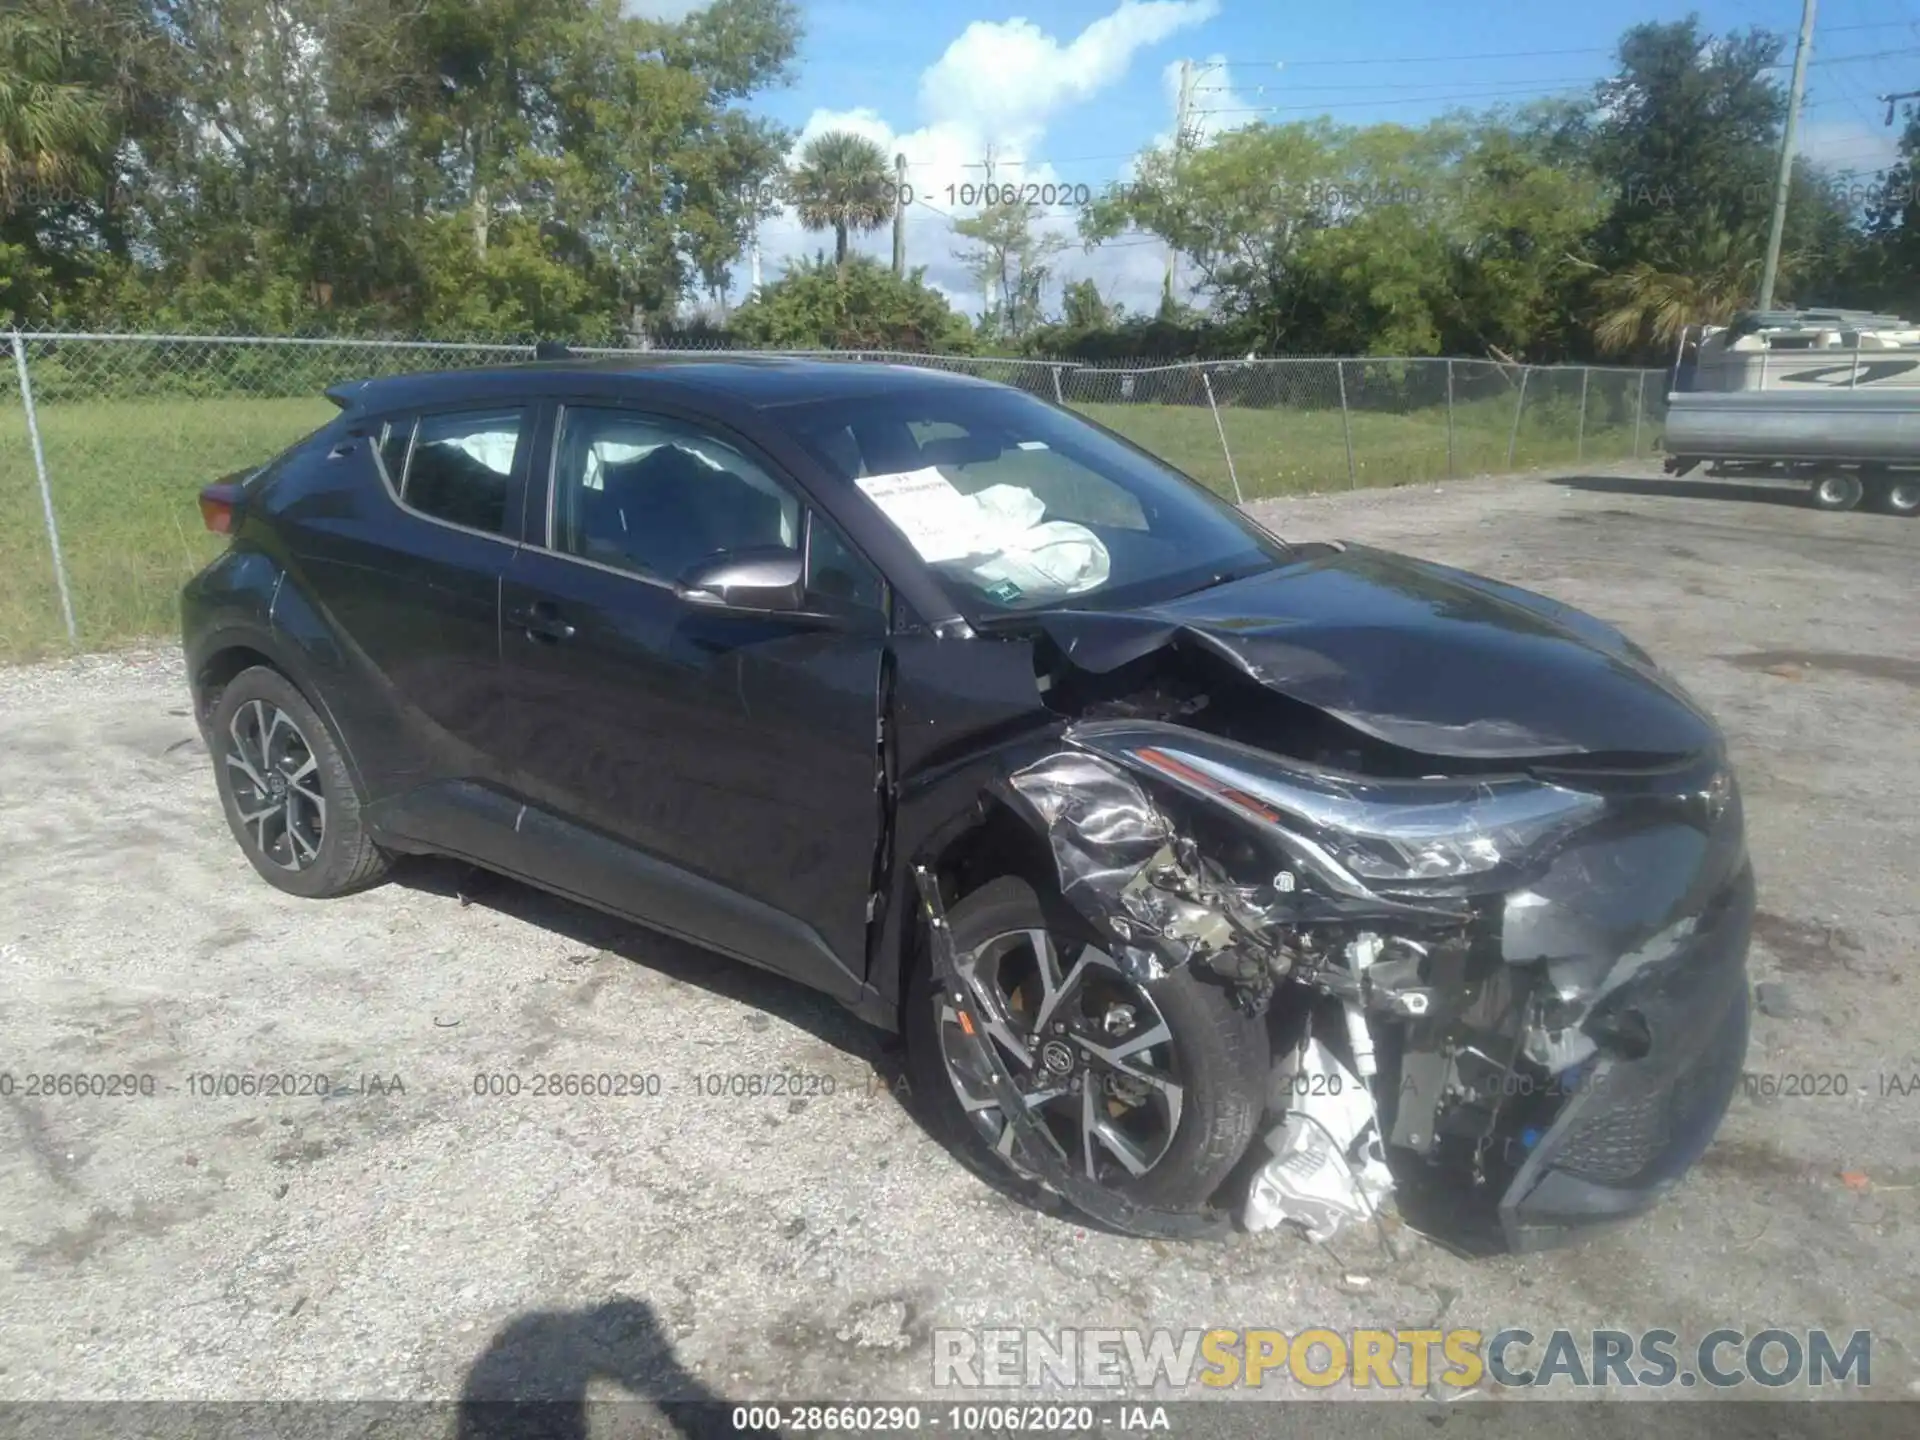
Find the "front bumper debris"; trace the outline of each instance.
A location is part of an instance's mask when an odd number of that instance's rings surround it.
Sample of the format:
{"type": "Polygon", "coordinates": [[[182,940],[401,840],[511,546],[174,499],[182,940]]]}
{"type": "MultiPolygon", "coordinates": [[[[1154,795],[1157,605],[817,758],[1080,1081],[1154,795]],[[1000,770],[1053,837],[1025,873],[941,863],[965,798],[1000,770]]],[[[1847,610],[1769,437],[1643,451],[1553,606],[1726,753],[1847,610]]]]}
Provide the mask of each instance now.
{"type": "Polygon", "coordinates": [[[1272,1156],[1253,1176],[1241,1217],[1246,1228],[1257,1233],[1289,1221],[1303,1226],[1309,1239],[1322,1244],[1349,1223],[1374,1221],[1392,1188],[1394,1180],[1387,1166],[1374,1103],[1365,1083],[1337,1059],[1320,1040],[1312,1038],[1276,1063],[1273,1089],[1285,1106],[1280,1123],[1268,1132],[1264,1141],[1272,1156]]]}
{"type": "Polygon", "coordinates": [[[1499,1222],[1509,1249],[1534,1250],[1565,1242],[1581,1229],[1638,1215],[1656,1203],[1705,1152],[1738,1087],[1749,1031],[1749,988],[1745,964],[1755,905],[1753,873],[1743,869],[1725,895],[1715,917],[1661,967],[1636,977],[1616,992],[1614,1003],[1638,1013],[1646,1027],[1649,1048],[1637,1058],[1610,1057],[1592,1069],[1529,1151],[1498,1204],[1499,1222]]]}
{"type": "MultiPolygon", "coordinates": [[[[1652,1205],[1706,1149],[1736,1087],[1747,1040],[1745,961],[1755,899],[1738,790],[1717,754],[1663,772],[1575,774],[1550,782],[1592,798],[1530,847],[1505,845],[1491,882],[1353,883],[1325,848],[1261,799],[1198,771],[1170,788],[1119,754],[1093,754],[1094,727],[1080,727],[1064,748],[1008,775],[1003,793],[1049,842],[1064,897],[1097,927],[1114,959],[1145,984],[1183,966],[1203,967],[1271,1019],[1282,1054],[1273,1077],[1286,1102],[1269,1106],[1268,1160],[1255,1171],[1240,1217],[1250,1230],[1297,1222],[1317,1239],[1376,1216],[1390,1195],[1411,1227],[1472,1250],[1541,1248],[1596,1223],[1634,1216],[1652,1205]]],[[[1171,726],[1137,727],[1171,752],[1206,749],[1171,726]]],[[[1181,778],[1165,752],[1144,751],[1181,778]]]]}

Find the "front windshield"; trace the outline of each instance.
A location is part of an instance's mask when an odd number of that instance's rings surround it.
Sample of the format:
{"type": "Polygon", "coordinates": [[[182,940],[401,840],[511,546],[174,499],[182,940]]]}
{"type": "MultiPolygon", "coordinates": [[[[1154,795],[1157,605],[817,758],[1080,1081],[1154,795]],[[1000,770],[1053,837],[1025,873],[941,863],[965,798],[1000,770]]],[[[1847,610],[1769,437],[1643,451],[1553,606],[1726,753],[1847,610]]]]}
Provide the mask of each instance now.
{"type": "Polygon", "coordinates": [[[947,586],[962,613],[977,617],[1057,606],[1105,608],[1154,602],[1272,567],[1286,547],[1227,504],[1155,459],[1071,414],[1017,391],[937,384],[881,396],[797,406],[786,416],[796,436],[834,474],[867,498],[907,539],[947,586]]]}

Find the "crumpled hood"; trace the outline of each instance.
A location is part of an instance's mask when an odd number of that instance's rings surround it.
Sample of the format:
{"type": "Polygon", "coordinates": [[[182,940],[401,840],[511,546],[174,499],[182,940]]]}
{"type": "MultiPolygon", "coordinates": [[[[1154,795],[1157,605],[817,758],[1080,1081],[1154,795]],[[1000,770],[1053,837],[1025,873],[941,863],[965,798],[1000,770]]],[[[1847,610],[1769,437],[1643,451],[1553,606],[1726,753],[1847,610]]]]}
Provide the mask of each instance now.
{"type": "Polygon", "coordinates": [[[1265,574],[1207,589],[1161,605],[1120,612],[1052,610],[1029,617],[1083,670],[1104,673],[1173,643],[1207,648],[1254,680],[1384,742],[1434,756],[1481,759],[1531,759],[1592,754],[1674,757],[1706,752],[1720,745],[1717,729],[1695,702],[1638,648],[1600,620],[1539,595],[1448,567],[1359,546],[1303,548],[1302,557],[1265,574]]]}

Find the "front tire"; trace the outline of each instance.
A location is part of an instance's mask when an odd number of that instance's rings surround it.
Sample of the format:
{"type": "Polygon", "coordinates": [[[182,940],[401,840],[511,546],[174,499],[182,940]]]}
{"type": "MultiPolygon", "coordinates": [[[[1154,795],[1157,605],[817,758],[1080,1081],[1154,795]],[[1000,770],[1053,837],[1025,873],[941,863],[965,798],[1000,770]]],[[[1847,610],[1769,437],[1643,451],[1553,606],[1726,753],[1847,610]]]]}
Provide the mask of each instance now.
{"type": "Polygon", "coordinates": [[[1166,1210],[1197,1210],[1206,1203],[1247,1149],[1262,1114],[1271,1055],[1264,1019],[1237,1008],[1225,986],[1185,968],[1146,984],[1131,980],[1099,947],[1092,929],[1063,902],[1016,877],[1002,877],[964,896],[948,915],[955,952],[991,998],[973,1005],[980,1014],[998,1004],[987,1038],[969,1034],[924,955],[909,980],[906,1022],[909,1079],[917,1107],[935,1136],[989,1183],[1036,1201],[1047,1192],[1014,1159],[1013,1135],[984,1085],[984,1062],[974,1045],[994,1044],[1078,1173],[1138,1204],[1166,1210]]]}
{"type": "Polygon", "coordinates": [[[234,837],[261,878],[284,892],[306,898],[331,898],[364,888],[383,876],[390,861],[369,837],[362,822],[360,800],[336,739],[320,716],[285,676],[267,667],[254,667],[240,673],[222,690],[212,710],[207,732],[223,809],[234,837]]]}

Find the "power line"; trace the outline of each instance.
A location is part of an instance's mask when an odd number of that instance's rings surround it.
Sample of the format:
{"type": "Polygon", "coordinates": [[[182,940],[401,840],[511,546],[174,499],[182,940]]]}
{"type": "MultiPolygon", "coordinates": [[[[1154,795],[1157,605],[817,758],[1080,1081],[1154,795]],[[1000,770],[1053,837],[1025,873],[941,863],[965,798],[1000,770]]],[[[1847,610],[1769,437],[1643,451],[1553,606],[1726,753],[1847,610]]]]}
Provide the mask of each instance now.
{"type": "MultiPolygon", "coordinates": [[[[1481,84],[1498,85],[1512,83],[1509,79],[1490,79],[1485,81],[1446,80],[1431,82],[1374,82],[1346,85],[1285,86],[1285,92],[1289,94],[1329,91],[1378,90],[1389,85],[1394,89],[1421,88],[1427,89],[1462,84],[1481,84]]],[[[1535,84],[1587,84],[1606,77],[1584,76],[1535,77],[1535,84]]],[[[1232,93],[1237,88],[1232,86],[1196,86],[1196,93],[1232,93]]],[[[1259,87],[1260,90],[1275,87],[1259,87]]]]}
{"type": "MultiPolygon", "coordinates": [[[[1386,81],[1349,85],[1286,86],[1283,90],[1288,94],[1326,91],[1377,90],[1390,87],[1397,91],[1415,87],[1429,89],[1450,85],[1503,85],[1511,83],[1510,79],[1489,79],[1483,81],[1459,80],[1428,82],[1402,82],[1386,81]]],[[[1812,59],[1809,67],[1884,60],[1893,57],[1920,54],[1920,45],[1812,59]]],[[[1602,74],[1587,76],[1557,77],[1550,81],[1536,77],[1532,84],[1596,84],[1617,78],[1611,75],[1602,74]]],[[[1791,70],[1791,61],[1771,63],[1761,68],[1771,70],[1791,70]]],[[[1234,86],[1199,87],[1212,93],[1233,92],[1234,86]]],[[[1598,53],[1597,52],[1539,52],[1543,53],[1598,53]]],[[[1506,57],[1460,57],[1461,59],[1506,57]]]]}
{"type": "MultiPolygon", "coordinates": [[[[1371,65],[1452,63],[1464,61],[1534,58],[1581,54],[1615,54],[1617,46],[1603,46],[1512,52],[1492,52],[1477,54],[1355,59],[1336,59],[1293,61],[1230,61],[1221,63],[1231,68],[1253,68],[1290,69],[1371,65]]],[[[1865,22],[1850,25],[1825,27],[1826,34],[1892,28],[1907,28],[1907,22],[1865,22]]]]}
{"type": "MultiPolygon", "coordinates": [[[[1217,108],[1201,112],[1205,115],[1259,114],[1321,112],[1343,108],[1369,108],[1375,106],[1403,104],[1444,104],[1455,101],[1468,102],[1481,100],[1571,94],[1565,87],[1546,89],[1531,86],[1520,89],[1486,89],[1441,95],[1390,95],[1342,101],[1324,101],[1292,106],[1258,106],[1217,108]]],[[[1809,67],[1881,59],[1899,55],[1920,54],[1920,46],[1867,54],[1831,57],[1809,61],[1809,67]]],[[[1598,76],[1575,84],[1598,84],[1615,77],[1598,76]]],[[[1765,68],[1790,68],[1783,66],[1771,66],[1765,68]]]]}
{"type": "Polygon", "coordinates": [[[1563,87],[1544,90],[1534,88],[1490,91],[1438,96],[1385,97],[1318,103],[1295,106],[1229,107],[1204,111],[1203,115],[1261,114],[1310,112],[1323,113],[1329,110],[1345,108],[1369,108],[1374,106],[1400,104],[1441,104],[1455,100],[1477,100],[1533,96],[1566,95],[1573,93],[1563,87]]]}

